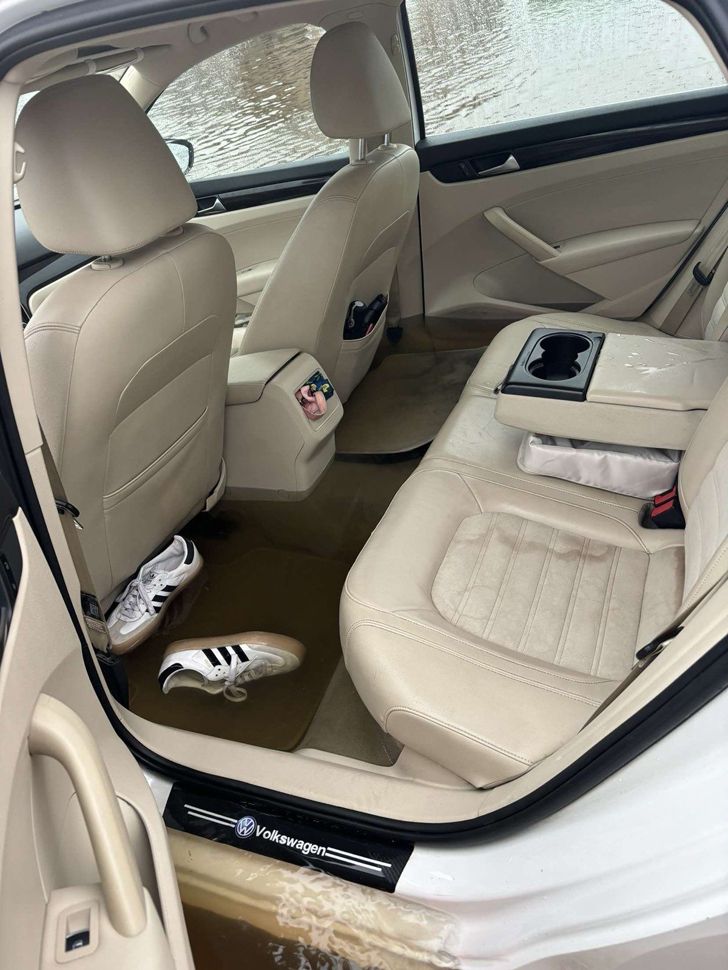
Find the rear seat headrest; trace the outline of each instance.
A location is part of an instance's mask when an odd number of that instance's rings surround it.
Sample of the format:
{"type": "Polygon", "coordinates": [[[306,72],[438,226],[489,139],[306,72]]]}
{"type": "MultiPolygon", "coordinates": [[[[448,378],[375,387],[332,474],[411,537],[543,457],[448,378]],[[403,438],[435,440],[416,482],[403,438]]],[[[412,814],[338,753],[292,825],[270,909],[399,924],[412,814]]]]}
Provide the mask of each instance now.
{"type": "Polygon", "coordinates": [[[62,82],[36,94],[23,109],[16,127],[16,140],[25,152],[26,171],[18,186],[18,195],[29,227],[40,243],[52,251],[93,256],[120,254],[138,249],[189,220],[196,212],[195,198],[174,158],[158,132],[123,86],[112,77],[96,76],[62,82]]]}
{"type": "Polygon", "coordinates": [[[410,109],[398,76],[382,45],[369,27],[360,22],[351,22],[331,29],[319,40],[313,58],[311,70],[311,97],[314,116],[321,131],[329,137],[339,139],[357,139],[383,135],[410,121],[410,109]]]}

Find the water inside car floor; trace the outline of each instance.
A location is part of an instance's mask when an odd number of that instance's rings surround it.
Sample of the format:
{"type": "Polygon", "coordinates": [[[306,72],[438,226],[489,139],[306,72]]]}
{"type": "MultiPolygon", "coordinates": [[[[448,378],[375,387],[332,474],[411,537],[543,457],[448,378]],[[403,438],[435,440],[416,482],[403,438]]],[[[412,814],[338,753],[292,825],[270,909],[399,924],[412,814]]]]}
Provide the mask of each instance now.
{"type": "Polygon", "coordinates": [[[338,628],[339,598],[347,572],[400,485],[416,468],[416,459],[390,463],[359,463],[335,461],[312,494],[301,502],[226,502],[194,519],[183,532],[196,543],[206,563],[198,580],[175,601],[167,615],[161,632],[125,657],[130,686],[130,708],[136,713],[164,725],[280,750],[313,747],[379,764],[392,764],[399,747],[380,730],[359,699],[343,666],[338,628]],[[196,690],[179,689],[163,696],[156,679],[164,649],[173,641],[189,637],[224,635],[256,629],[286,634],[300,639],[307,648],[306,659],[296,672],[250,684],[247,702],[238,705],[196,690]]]}
{"type": "Polygon", "coordinates": [[[344,416],[336,434],[337,454],[344,455],[402,454],[423,447],[431,442],[458,400],[465,384],[483,353],[482,345],[474,349],[434,350],[428,352],[391,354],[355,389],[346,406],[344,416]]]}
{"type": "Polygon", "coordinates": [[[417,467],[419,457],[447,417],[482,353],[483,329],[455,321],[442,334],[431,321],[410,320],[397,347],[386,343],[378,362],[351,397],[336,442],[343,455],[332,464],[310,496],[299,502],[223,501],[210,513],[201,513],[182,532],[196,544],[206,564],[200,577],[171,604],[159,633],[124,657],[129,680],[130,709],[143,717],[168,726],[279,750],[314,748],[380,765],[393,765],[400,746],[380,729],[361,701],[344,667],[339,636],[339,600],[347,573],[400,486],[417,467]],[[254,629],[294,636],[306,646],[306,657],[298,671],[248,684],[248,699],[237,705],[198,690],[176,689],[163,696],[156,677],[167,645],[186,638],[235,634],[254,629]],[[364,461],[351,460],[354,454],[368,456],[364,461]]]}

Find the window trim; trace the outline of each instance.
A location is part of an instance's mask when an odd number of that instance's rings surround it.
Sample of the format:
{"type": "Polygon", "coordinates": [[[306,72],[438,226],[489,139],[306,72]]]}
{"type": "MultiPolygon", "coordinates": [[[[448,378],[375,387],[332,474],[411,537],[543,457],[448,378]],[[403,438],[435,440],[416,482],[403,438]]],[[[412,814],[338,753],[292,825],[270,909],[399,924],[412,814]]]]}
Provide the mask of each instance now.
{"type": "Polygon", "coordinates": [[[524,123],[512,123],[455,133],[433,135],[420,140],[416,146],[423,171],[429,171],[441,181],[464,181],[474,176],[448,174],[447,165],[452,166],[471,156],[507,153],[516,155],[521,170],[663,142],[726,130],[728,126],[728,85],[724,88],[693,93],[642,100],[625,106],[609,106],[596,110],[582,110],[524,123]]]}
{"type": "Polygon", "coordinates": [[[327,180],[348,163],[348,154],[338,153],[328,156],[319,156],[309,159],[243,171],[239,173],[190,181],[190,186],[197,198],[217,196],[239,196],[241,204],[226,206],[230,208],[241,208],[315,194],[327,180]]]}
{"type": "Polygon", "coordinates": [[[426,137],[426,127],[422,97],[414,43],[407,7],[406,0],[402,0],[400,9],[401,23],[401,30],[403,37],[403,44],[409,67],[412,94],[414,99],[414,106],[419,134],[421,140],[426,137]]]}

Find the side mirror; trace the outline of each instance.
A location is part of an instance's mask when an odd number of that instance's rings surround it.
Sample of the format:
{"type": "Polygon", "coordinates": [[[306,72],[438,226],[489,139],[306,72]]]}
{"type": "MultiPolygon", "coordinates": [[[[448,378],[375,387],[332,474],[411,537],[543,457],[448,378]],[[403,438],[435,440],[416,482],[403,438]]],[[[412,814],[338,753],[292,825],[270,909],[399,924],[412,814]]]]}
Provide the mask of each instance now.
{"type": "Polygon", "coordinates": [[[167,138],[165,141],[181,170],[184,175],[187,175],[192,168],[194,163],[194,149],[192,144],[189,140],[167,138]]]}

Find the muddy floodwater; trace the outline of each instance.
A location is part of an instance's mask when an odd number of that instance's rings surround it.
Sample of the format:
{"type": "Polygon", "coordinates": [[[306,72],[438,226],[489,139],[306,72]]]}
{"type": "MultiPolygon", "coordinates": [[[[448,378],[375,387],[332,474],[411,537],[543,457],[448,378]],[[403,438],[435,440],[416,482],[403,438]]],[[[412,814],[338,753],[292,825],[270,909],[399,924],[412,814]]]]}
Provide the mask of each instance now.
{"type": "MultiPolygon", "coordinates": [[[[722,85],[723,76],[702,40],[682,16],[659,0],[407,0],[428,133],[442,133],[722,85]]],[[[150,115],[165,136],[190,139],[197,152],[191,178],[200,179],[344,151],[343,143],[326,140],[315,125],[310,107],[308,76],[313,50],[322,30],[310,25],[296,25],[255,37],[206,61],[178,79],[153,107],[150,115]]]]}

